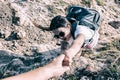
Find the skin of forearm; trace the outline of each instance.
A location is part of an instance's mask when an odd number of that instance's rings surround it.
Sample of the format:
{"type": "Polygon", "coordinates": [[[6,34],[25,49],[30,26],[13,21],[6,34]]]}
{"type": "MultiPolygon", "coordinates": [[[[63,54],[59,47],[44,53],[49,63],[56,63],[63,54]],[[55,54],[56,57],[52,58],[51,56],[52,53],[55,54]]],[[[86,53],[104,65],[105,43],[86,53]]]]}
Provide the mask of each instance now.
{"type": "Polygon", "coordinates": [[[65,53],[68,57],[72,58],[79,52],[84,42],[84,40],[85,38],[83,34],[79,34],[75,40],[73,42],[69,49],[65,50],[65,53]]]}
{"type": "Polygon", "coordinates": [[[47,66],[43,67],[41,67],[39,68],[25,73],[15,76],[4,79],[1,80],[47,80],[53,75],[51,75],[49,70],[51,70],[47,68],[47,66]]]}

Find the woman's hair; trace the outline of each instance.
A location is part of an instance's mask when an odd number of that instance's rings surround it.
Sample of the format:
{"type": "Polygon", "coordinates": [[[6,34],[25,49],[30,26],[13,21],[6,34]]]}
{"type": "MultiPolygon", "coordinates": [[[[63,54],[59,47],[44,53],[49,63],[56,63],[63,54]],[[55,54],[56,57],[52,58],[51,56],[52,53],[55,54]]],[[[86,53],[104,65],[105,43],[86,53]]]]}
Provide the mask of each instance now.
{"type": "Polygon", "coordinates": [[[52,30],[56,29],[60,27],[68,27],[66,26],[71,25],[69,21],[68,21],[66,17],[59,15],[55,17],[54,17],[51,22],[50,26],[50,30],[52,30]]]}

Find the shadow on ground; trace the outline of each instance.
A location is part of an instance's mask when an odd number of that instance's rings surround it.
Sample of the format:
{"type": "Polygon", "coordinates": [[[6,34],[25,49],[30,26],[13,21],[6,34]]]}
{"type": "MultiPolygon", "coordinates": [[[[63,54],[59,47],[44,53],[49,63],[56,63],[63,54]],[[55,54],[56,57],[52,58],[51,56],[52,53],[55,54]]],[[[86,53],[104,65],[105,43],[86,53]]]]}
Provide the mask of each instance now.
{"type": "MultiPolygon", "coordinates": [[[[21,55],[12,53],[7,51],[1,50],[0,51],[0,79],[3,78],[19,74],[29,71],[36,68],[44,65],[48,63],[54,58],[59,55],[58,53],[54,54],[53,52],[53,54],[47,53],[51,51],[41,53],[33,52],[33,55],[21,55]]],[[[57,51],[55,50],[50,50],[53,51],[57,51]]]]}

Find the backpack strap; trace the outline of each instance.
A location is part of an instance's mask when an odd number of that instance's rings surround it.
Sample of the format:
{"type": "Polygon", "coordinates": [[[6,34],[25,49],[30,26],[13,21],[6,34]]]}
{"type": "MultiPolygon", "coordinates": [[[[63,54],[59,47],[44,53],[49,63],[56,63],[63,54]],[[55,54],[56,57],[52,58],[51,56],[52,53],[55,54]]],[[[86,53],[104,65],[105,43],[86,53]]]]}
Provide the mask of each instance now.
{"type": "Polygon", "coordinates": [[[75,32],[77,25],[78,27],[79,21],[76,21],[72,23],[71,30],[71,34],[73,38],[74,40],[75,38],[75,34],[74,36],[75,32]]]}

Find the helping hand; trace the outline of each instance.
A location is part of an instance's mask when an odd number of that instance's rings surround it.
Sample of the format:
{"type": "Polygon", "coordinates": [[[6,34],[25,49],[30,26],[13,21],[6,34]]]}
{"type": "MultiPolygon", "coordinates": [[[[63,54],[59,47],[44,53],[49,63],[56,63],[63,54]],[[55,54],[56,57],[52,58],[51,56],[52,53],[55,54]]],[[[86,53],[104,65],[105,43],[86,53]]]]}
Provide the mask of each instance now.
{"type": "Polygon", "coordinates": [[[53,60],[52,63],[48,64],[48,67],[51,67],[50,70],[52,73],[53,77],[62,75],[62,74],[70,69],[69,66],[63,66],[62,63],[63,65],[63,61],[65,57],[65,55],[63,54],[53,60]]]}

